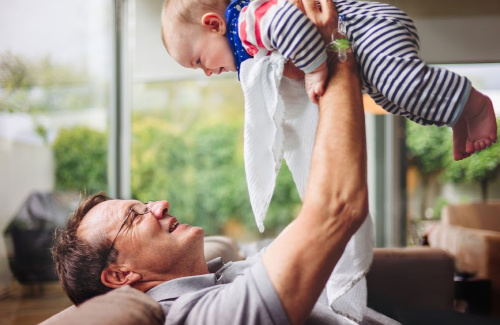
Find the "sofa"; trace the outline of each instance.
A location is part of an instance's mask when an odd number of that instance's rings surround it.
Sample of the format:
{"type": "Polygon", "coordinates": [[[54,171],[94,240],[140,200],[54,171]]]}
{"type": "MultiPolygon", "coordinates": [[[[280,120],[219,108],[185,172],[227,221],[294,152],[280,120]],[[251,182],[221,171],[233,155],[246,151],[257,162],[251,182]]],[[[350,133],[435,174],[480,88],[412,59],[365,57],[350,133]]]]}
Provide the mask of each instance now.
{"type": "MultiPolygon", "coordinates": [[[[427,247],[417,247],[413,248],[375,248],[372,268],[367,276],[368,294],[368,306],[380,314],[367,313],[365,325],[398,324],[397,320],[403,324],[470,324],[471,319],[463,318],[464,316],[453,311],[453,287],[454,261],[451,255],[441,250],[427,247]]],[[[77,324],[163,324],[164,317],[160,306],[146,295],[130,287],[122,287],[101,296],[91,299],[78,307],[72,306],[62,311],[43,322],[42,325],[77,324]]],[[[247,254],[258,250],[269,241],[249,244],[239,244],[226,237],[207,237],[205,241],[205,251],[206,259],[221,255],[225,261],[242,259],[247,254]]],[[[490,324],[479,322],[474,318],[474,324],[490,324]]]]}
{"type": "Polygon", "coordinates": [[[428,231],[428,242],[431,247],[442,249],[454,256],[456,272],[473,278],[489,280],[491,284],[491,311],[494,316],[500,316],[500,201],[488,201],[484,202],[448,205],[443,208],[440,222],[428,231]]]}

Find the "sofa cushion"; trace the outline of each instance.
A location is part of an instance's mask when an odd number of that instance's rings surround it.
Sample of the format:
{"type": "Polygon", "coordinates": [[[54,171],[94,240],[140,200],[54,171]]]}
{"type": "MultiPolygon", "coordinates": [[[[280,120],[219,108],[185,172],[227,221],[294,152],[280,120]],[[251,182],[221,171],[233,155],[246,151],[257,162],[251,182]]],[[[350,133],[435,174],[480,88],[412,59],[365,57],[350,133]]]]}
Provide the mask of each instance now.
{"type": "Polygon", "coordinates": [[[414,309],[453,310],[454,288],[454,261],[451,255],[442,250],[426,247],[409,247],[405,248],[375,248],[372,266],[367,276],[368,298],[368,306],[390,317],[397,319],[397,310],[402,307],[410,307],[414,309]]]}

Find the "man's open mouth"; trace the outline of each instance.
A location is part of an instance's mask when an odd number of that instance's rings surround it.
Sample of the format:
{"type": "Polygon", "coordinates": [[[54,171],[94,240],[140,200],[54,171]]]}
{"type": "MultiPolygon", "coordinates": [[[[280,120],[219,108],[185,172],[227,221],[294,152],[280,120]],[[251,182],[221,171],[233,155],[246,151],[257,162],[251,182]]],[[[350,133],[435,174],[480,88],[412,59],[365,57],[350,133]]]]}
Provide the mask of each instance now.
{"type": "Polygon", "coordinates": [[[174,221],[169,229],[169,233],[171,233],[179,226],[179,222],[177,221],[175,221],[175,223],[174,221]]]}

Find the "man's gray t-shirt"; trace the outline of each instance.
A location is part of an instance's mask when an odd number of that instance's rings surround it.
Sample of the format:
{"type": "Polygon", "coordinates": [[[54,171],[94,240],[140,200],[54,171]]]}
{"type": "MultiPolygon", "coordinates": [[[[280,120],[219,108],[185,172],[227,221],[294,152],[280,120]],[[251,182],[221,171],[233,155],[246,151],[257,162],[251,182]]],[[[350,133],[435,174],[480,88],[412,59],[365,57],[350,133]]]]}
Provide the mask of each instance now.
{"type": "MultiPolygon", "coordinates": [[[[147,294],[160,303],[166,316],[165,324],[253,324],[257,325],[268,324],[290,324],[284,309],[264,267],[260,255],[243,261],[231,262],[224,264],[221,257],[208,262],[210,274],[180,278],[168,281],[149,290],[147,294]]],[[[346,320],[336,314],[325,305],[317,303],[306,324],[344,324],[346,320]]]]}

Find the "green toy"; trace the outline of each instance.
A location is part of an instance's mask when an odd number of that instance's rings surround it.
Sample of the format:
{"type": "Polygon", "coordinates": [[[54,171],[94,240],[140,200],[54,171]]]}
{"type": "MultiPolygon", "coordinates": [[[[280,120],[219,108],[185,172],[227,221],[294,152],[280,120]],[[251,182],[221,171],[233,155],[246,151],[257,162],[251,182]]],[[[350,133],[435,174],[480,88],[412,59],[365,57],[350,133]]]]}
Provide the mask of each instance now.
{"type": "Polygon", "coordinates": [[[349,42],[349,41],[346,37],[347,30],[345,25],[346,19],[344,15],[338,15],[338,26],[337,33],[341,35],[342,37],[335,39],[333,34],[332,37],[332,42],[327,45],[327,50],[337,52],[338,54],[339,61],[344,62],[347,60],[347,53],[351,53],[354,47],[354,43],[349,42]]]}
{"type": "Polygon", "coordinates": [[[335,39],[328,45],[331,50],[338,53],[338,55],[339,61],[344,62],[347,60],[347,53],[349,53],[352,51],[351,44],[348,39],[344,38],[337,38],[339,39],[335,39]]]}

